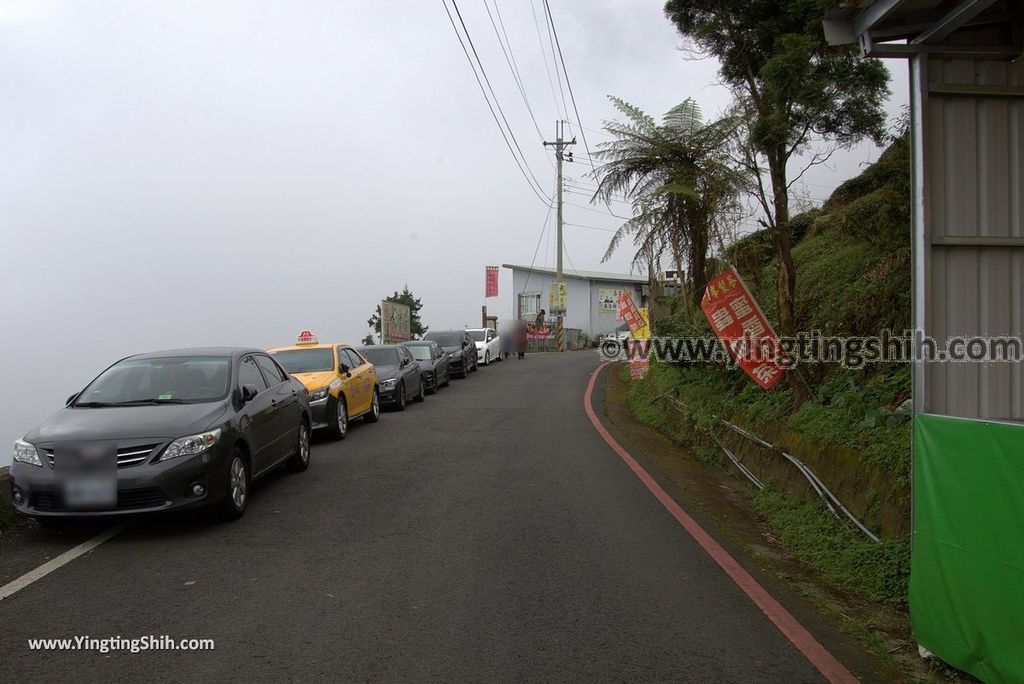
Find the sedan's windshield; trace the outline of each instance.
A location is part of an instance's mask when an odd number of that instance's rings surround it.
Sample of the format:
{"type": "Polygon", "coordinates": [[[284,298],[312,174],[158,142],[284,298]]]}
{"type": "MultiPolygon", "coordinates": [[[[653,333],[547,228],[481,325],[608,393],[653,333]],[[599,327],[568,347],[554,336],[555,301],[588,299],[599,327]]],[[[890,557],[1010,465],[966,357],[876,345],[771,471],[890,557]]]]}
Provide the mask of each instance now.
{"type": "Polygon", "coordinates": [[[221,400],[227,395],[230,376],[230,358],[217,356],[126,359],[116,364],[104,372],[85,389],[72,405],[77,406],[95,407],[168,403],[199,403],[221,400]]]}
{"type": "Polygon", "coordinates": [[[461,346],[463,339],[463,333],[456,331],[447,331],[445,332],[433,332],[428,334],[429,339],[433,340],[442,346],[455,347],[461,346]]]}
{"type": "Polygon", "coordinates": [[[273,356],[291,374],[328,371],[334,370],[334,357],[332,348],[317,348],[286,350],[273,352],[273,356]]]}
{"type": "Polygon", "coordinates": [[[417,360],[431,360],[432,357],[430,345],[422,344],[416,345],[407,345],[407,349],[412,353],[413,357],[417,360]]]}
{"type": "Polygon", "coordinates": [[[398,366],[398,354],[396,349],[385,347],[367,347],[360,350],[362,354],[368,361],[376,366],[398,366]]]}
{"type": "Polygon", "coordinates": [[[475,341],[485,341],[485,330],[468,330],[470,337],[475,341]]]}

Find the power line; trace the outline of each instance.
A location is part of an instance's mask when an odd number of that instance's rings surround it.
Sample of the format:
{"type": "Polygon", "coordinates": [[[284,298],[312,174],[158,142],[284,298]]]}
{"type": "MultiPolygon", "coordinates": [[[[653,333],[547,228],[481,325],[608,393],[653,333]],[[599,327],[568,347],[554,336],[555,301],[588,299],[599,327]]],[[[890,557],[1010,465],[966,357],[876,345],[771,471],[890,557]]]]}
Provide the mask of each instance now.
{"type": "Polygon", "coordinates": [[[552,203],[551,198],[546,196],[540,188],[542,188],[529,166],[498,102],[471,38],[459,11],[455,0],[452,3],[466,36],[466,42],[462,37],[446,3],[442,0],[443,5],[466,57],[469,63],[490,111],[508,148],[521,172],[533,191],[541,201],[550,207],[552,203]],[[480,70],[479,74],[466,46],[467,41],[476,59],[480,70]],[[494,109],[496,105],[508,131],[503,128],[494,109]],[[484,87],[485,81],[494,99],[493,106],[484,87]],[[523,160],[514,151],[512,145],[509,141],[510,136],[523,160]],[[480,79],[481,73],[484,80],[480,79]]]}
{"type": "MultiPolygon", "coordinates": [[[[541,34],[540,25],[535,9],[533,0],[529,0],[539,44],[542,54],[542,60],[544,64],[556,111],[560,113],[563,118],[567,118],[567,113],[565,109],[564,97],[563,95],[562,109],[559,111],[558,102],[558,97],[555,90],[554,81],[551,76],[551,71],[549,67],[547,54],[541,34]]],[[[557,72],[557,64],[556,66],[556,74],[557,72]]]]}
{"type": "MultiPolygon", "coordinates": [[[[561,61],[562,70],[565,75],[566,85],[569,91],[575,115],[580,128],[581,137],[588,157],[592,156],[590,150],[575,99],[571,83],[566,67],[558,36],[548,2],[548,0],[542,0],[545,8],[547,18],[557,47],[559,60],[561,61]]],[[[590,162],[592,170],[597,174],[592,159],[590,162]]]]}
{"type": "MultiPolygon", "coordinates": [[[[501,32],[499,32],[498,27],[491,12],[490,5],[486,0],[484,0],[484,5],[510,71],[519,91],[539,137],[543,142],[544,137],[538,124],[522,82],[522,79],[515,61],[510,42],[506,51],[506,43],[508,39],[503,22],[501,22],[501,32]],[[503,32],[505,35],[504,42],[502,38],[503,32]]],[[[498,12],[498,4],[495,0],[495,11],[498,12]]],[[[501,20],[499,12],[499,22],[501,20]]]]}
{"type": "Polygon", "coordinates": [[[553,206],[549,205],[545,220],[539,237],[536,245],[534,254],[531,260],[530,268],[527,272],[527,276],[520,294],[524,294],[529,281],[530,276],[534,267],[541,242],[542,242],[549,223],[553,206]]]}
{"type": "Polygon", "coordinates": [[[563,225],[568,226],[592,230],[604,232],[608,232],[613,233],[617,232],[617,229],[605,228],[600,227],[574,223],[568,222],[563,222],[563,225]]]}

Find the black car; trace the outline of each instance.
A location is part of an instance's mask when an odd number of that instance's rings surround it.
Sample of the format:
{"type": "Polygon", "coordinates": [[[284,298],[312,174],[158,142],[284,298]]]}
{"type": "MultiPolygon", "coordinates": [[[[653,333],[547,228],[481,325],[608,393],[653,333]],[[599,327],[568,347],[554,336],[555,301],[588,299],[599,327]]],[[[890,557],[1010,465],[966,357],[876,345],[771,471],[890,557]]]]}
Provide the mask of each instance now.
{"type": "Polygon", "coordinates": [[[423,339],[436,342],[449,356],[451,373],[457,377],[463,378],[467,377],[469,372],[476,371],[478,366],[478,356],[475,344],[469,334],[464,330],[450,330],[446,331],[429,331],[423,339]]]}
{"type": "Polygon", "coordinates": [[[15,443],[10,476],[10,493],[15,511],[47,523],[63,517],[102,516],[208,507],[227,519],[240,517],[247,508],[252,481],[285,463],[293,471],[307,470],[310,457],[310,415],[306,389],[267,354],[255,349],[227,348],[197,348],[141,354],[122,359],[105,370],[84,389],[68,399],[66,406],[15,443]]]}
{"type": "Polygon", "coordinates": [[[410,397],[419,402],[425,401],[426,387],[422,380],[419,367],[409,351],[401,345],[374,345],[359,348],[359,352],[375,367],[378,380],[380,404],[385,405],[392,405],[399,410],[404,410],[410,397]]]}
{"type": "Polygon", "coordinates": [[[419,366],[424,385],[428,394],[434,394],[440,387],[449,385],[450,377],[450,364],[448,354],[444,352],[436,342],[427,340],[403,343],[402,346],[409,350],[419,366]]]}

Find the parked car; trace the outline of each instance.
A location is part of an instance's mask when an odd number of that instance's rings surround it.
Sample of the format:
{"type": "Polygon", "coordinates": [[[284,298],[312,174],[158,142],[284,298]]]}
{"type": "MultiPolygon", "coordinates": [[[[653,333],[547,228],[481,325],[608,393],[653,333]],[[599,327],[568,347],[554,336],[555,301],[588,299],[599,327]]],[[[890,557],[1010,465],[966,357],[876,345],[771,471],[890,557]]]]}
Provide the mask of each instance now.
{"type": "Polygon", "coordinates": [[[477,370],[478,360],[476,347],[466,330],[448,330],[446,331],[429,331],[423,339],[436,342],[449,356],[451,372],[455,377],[466,378],[469,372],[477,370]]]}
{"type": "Polygon", "coordinates": [[[479,329],[467,329],[466,331],[473,340],[477,350],[478,359],[485,365],[489,365],[492,360],[501,360],[501,342],[498,334],[493,328],[481,328],[479,329]]]}
{"type": "Polygon", "coordinates": [[[372,363],[376,370],[380,392],[381,404],[386,405],[394,405],[399,411],[404,410],[410,397],[419,402],[424,401],[426,392],[419,367],[409,350],[399,345],[373,345],[359,348],[360,353],[372,363]]]}
{"type": "Polygon", "coordinates": [[[631,332],[628,325],[626,323],[622,323],[612,331],[602,336],[601,339],[613,339],[622,342],[627,341],[631,336],[631,332]]]}
{"type": "Polygon", "coordinates": [[[409,350],[419,367],[424,385],[428,394],[433,394],[442,386],[447,387],[450,382],[450,364],[448,356],[436,342],[425,340],[402,343],[402,346],[409,350]]]}
{"type": "Polygon", "coordinates": [[[335,343],[319,343],[313,333],[307,330],[300,333],[295,345],[267,350],[284,368],[304,385],[309,394],[313,429],[324,429],[333,439],[345,439],[351,420],[362,416],[366,422],[377,422],[380,414],[380,390],[374,367],[353,348],[347,345],[335,343]]]}
{"type": "Polygon", "coordinates": [[[46,523],[67,517],[111,515],[209,507],[225,518],[241,517],[249,502],[252,481],[285,463],[293,471],[306,471],[310,461],[310,410],[305,388],[262,350],[237,348],[194,348],[135,355],[116,362],[66,401],[66,406],[15,442],[10,477],[10,493],[15,511],[46,523]]]}

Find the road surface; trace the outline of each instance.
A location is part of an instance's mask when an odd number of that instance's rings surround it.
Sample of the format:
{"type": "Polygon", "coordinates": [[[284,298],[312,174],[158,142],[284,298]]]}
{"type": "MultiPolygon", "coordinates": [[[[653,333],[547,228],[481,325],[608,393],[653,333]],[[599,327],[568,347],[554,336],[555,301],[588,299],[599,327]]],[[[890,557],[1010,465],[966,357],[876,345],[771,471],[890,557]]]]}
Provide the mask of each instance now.
{"type": "Polygon", "coordinates": [[[823,677],[697,544],[597,433],[583,410],[584,390],[598,360],[594,353],[532,355],[491,365],[401,413],[387,411],[377,425],[356,424],[344,442],[316,441],[308,473],[274,475],[257,487],[245,518],[232,524],[210,524],[190,516],[144,520],[0,602],[0,666],[5,682],[68,678],[113,681],[147,680],[524,681],[822,681],[823,677]],[[213,638],[214,651],[38,652],[28,649],[28,638],[95,637],[213,638]]]}

